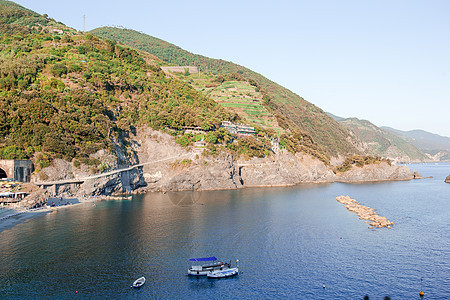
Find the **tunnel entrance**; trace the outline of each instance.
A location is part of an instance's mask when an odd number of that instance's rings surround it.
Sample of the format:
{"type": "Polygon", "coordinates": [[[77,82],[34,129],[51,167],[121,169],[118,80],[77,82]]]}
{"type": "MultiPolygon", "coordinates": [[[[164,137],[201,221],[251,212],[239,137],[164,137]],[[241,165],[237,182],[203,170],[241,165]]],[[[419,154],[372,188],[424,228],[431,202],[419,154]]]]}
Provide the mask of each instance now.
{"type": "Polygon", "coordinates": [[[6,172],[2,169],[0,167],[0,179],[5,178],[7,178],[7,176],[6,172]]]}

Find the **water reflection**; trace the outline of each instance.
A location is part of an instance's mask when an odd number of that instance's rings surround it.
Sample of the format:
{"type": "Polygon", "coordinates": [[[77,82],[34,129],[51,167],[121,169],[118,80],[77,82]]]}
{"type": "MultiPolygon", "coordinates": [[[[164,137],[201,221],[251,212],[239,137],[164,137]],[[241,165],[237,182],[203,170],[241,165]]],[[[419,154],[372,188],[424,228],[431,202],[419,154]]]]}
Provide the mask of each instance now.
{"type": "Polygon", "coordinates": [[[189,206],[193,205],[198,202],[198,201],[202,195],[202,192],[192,191],[188,191],[186,192],[168,192],[164,195],[176,206],[189,206]]]}
{"type": "Polygon", "coordinates": [[[219,281],[223,282],[224,281],[228,282],[231,281],[235,281],[234,285],[235,284],[238,284],[239,280],[240,277],[238,276],[231,277],[218,279],[209,279],[205,276],[186,276],[187,280],[188,280],[189,290],[201,292],[202,290],[206,290],[206,291],[217,287],[219,281]]]}
{"type": "Polygon", "coordinates": [[[219,297],[236,298],[296,298],[300,295],[313,299],[361,299],[367,293],[372,299],[380,295],[392,295],[406,300],[417,294],[414,290],[414,280],[423,276],[427,278],[428,298],[436,299],[448,292],[448,283],[449,237],[448,233],[449,187],[440,180],[423,180],[407,182],[368,184],[313,184],[282,188],[170,193],[151,193],[133,196],[133,201],[98,201],[95,206],[90,203],[32,219],[0,233],[0,298],[40,298],[43,285],[47,298],[70,298],[76,295],[82,298],[215,298],[219,297]],[[205,278],[190,278],[186,276],[190,258],[213,255],[225,260],[239,260],[244,274],[225,280],[209,280],[205,278]],[[392,230],[369,231],[367,225],[336,202],[335,197],[342,194],[349,195],[397,223],[392,230]],[[129,288],[130,284],[143,274],[148,280],[144,288],[138,291],[129,288]]]}

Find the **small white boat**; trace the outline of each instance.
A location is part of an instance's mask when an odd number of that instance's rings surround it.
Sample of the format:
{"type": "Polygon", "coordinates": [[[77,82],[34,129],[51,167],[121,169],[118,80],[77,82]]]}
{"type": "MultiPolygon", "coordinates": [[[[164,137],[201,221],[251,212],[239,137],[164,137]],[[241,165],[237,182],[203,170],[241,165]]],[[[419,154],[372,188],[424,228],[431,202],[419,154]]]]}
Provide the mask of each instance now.
{"type": "Polygon", "coordinates": [[[203,262],[209,262],[209,263],[201,265],[195,265],[191,266],[188,270],[188,275],[191,276],[206,276],[211,271],[217,270],[221,270],[225,268],[229,268],[230,266],[229,264],[219,261],[218,262],[216,257],[208,257],[204,258],[196,258],[190,259],[190,261],[203,262]]]}
{"type": "Polygon", "coordinates": [[[140,278],[138,278],[138,279],[134,281],[133,285],[130,287],[137,288],[138,288],[142,286],[142,284],[143,286],[146,280],[144,276],[140,278]]]}
{"type": "Polygon", "coordinates": [[[215,279],[224,278],[235,276],[239,274],[239,260],[236,260],[237,267],[232,268],[230,264],[228,264],[224,267],[220,268],[221,269],[212,270],[207,274],[207,278],[215,279]]]}
{"type": "Polygon", "coordinates": [[[226,268],[222,270],[218,270],[210,271],[207,276],[207,278],[217,279],[222,278],[231,277],[237,275],[238,275],[239,271],[237,267],[233,268],[226,268]]]}

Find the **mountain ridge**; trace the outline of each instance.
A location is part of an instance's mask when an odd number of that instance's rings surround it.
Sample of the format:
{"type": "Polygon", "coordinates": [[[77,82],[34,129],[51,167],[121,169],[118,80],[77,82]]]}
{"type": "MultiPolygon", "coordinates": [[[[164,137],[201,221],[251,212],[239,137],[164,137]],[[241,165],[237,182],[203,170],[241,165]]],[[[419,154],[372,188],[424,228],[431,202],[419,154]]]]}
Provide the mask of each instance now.
{"type": "Polygon", "coordinates": [[[411,143],[415,144],[419,149],[426,150],[435,150],[440,148],[445,150],[450,151],[450,137],[445,136],[430,132],[420,129],[409,130],[405,131],[400,130],[387,126],[383,126],[379,127],[385,130],[390,131],[397,135],[402,136],[408,137],[411,141],[411,143]]]}
{"type": "Polygon", "coordinates": [[[168,64],[191,65],[199,67],[202,72],[210,72],[216,74],[240,73],[250,82],[258,86],[264,93],[264,104],[277,118],[281,126],[292,131],[298,130],[306,132],[311,135],[316,142],[325,147],[329,156],[343,155],[360,152],[346,139],[351,138],[348,131],[323,112],[323,110],[287,89],[266,78],[260,74],[239,65],[219,59],[214,59],[191,53],[163,40],[133,30],[113,27],[102,27],[90,31],[92,34],[116,41],[131,47],[145,51],[158,57],[168,64]]]}
{"type": "Polygon", "coordinates": [[[447,161],[450,160],[450,156],[447,149],[450,149],[450,139],[446,137],[420,130],[403,131],[384,126],[379,127],[367,120],[355,118],[356,117],[345,118],[328,113],[326,113],[353,132],[364,144],[364,148],[369,148],[369,154],[373,155],[375,154],[390,158],[396,161],[403,162],[447,161]],[[440,142],[433,143],[429,142],[424,144],[421,140],[426,140],[429,136],[440,142]],[[390,151],[386,152],[387,147],[391,147],[390,151]],[[418,136],[423,139],[413,139],[418,136]],[[434,148],[429,146],[433,144],[434,148]]]}
{"type": "Polygon", "coordinates": [[[378,127],[369,121],[367,120],[361,120],[357,118],[349,118],[338,121],[358,136],[364,143],[367,150],[365,152],[371,155],[378,155],[389,158],[397,162],[420,162],[427,161],[429,158],[413,145],[391,133],[384,130],[378,127]]]}

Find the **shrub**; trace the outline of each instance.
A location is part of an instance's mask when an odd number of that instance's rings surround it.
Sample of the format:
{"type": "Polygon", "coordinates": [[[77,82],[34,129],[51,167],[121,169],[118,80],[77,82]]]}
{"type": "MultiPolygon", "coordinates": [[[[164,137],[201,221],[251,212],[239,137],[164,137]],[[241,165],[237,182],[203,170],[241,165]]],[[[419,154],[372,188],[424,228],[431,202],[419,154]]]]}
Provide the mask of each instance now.
{"type": "Polygon", "coordinates": [[[107,164],[109,163],[103,162],[102,162],[99,167],[99,171],[102,172],[103,172],[109,169],[111,167],[107,164]]]}
{"type": "Polygon", "coordinates": [[[73,39],[68,35],[64,35],[61,40],[61,42],[65,43],[69,43],[73,42],[73,39]]]}
{"type": "Polygon", "coordinates": [[[49,86],[54,89],[57,89],[61,91],[65,88],[65,84],[61,81],[55,78],[51,78],[49,82],[49,86]]]}
{"type": "Polygon", "coordinates": [[[5,159],[23,159],[27,158],[27,155],[19,147],[15,146],[8,146],[2,149],[0,147],[0,158],[5,159]]]}
{"type": "Polygon", "coordinates": [[[177,136],[175,140],[176,142],[177,143],[181,145],[181,146],[185,148],[191,146],[194,142],[194,136],[191,134],[182,134],[184,135],[177,136]]]}
{"type": "Polygon", "coordinates": [[[85,46],[81,45],[78,47],[78,50],[79,54],[86,54],[87,52],[87,48],[85,46]]]}
{"type": "Polygon", "coordinates": [[[236,148],[236,151],[241,154],[244,154],[247,158],[254,157],[263,157],[267,154],[269,154],[268,149],[270,149],[270,143],[266,140],[259,140],[255,138],[252,136],[247,136],[243,137],[238,140],[238,144],[236,148]]]}
{"type": "Polygon", "coordinates": [[[51,165],[51,161],[48,155],[40,153],[40,154],[37,155],[36,160],[37,169],[42,169],[51,165]]]}
{"type": "Polygon", "coordinates": [[[192,162],[192,160],[190,159],[183,159],[182,161],[178,161],[178,160],[171,164],[171,168],[173,169],[180,168],[189,168],[191,166],[192,162]]]}
{"type": "Polygon", "coordinates": [[[78,168],[78,166],[79,168],[81,164],[78,160],[74,160],[73,163],[74,167],[78,168]]]}
{"type": "Polygon", "coordinates": [[[382,162],[387,162],[390,166],[391,162],[389,159],[384,159],[378,156],[376,157],[370,156],[354,155],[346,158],[344,162],[339,166],[337,166],[334,170],[335,173],[340,172],[345,172],[351,169],[354,164],[358,167],[362,167],[366,165],[374,164],[378,164],[382,162]]]}
{"type": "Polygon", "coordinates": [[[61,77],[61,75],[66,74],[67,74],[67,68],[64,64],[58,63],[56,64],[54,64],[51,69],[51,73],[55,76],[61,77]]]}

